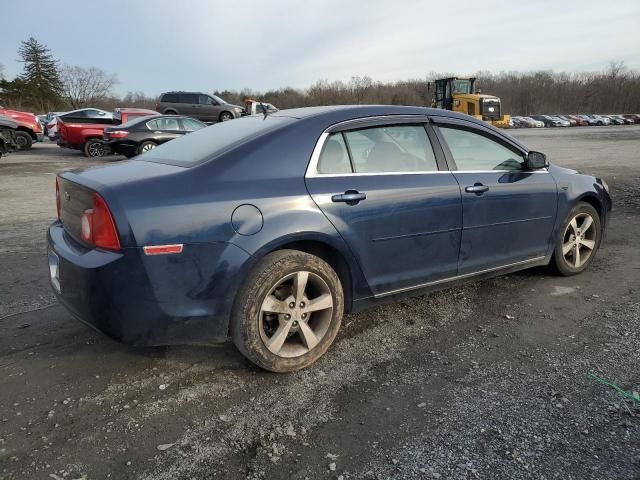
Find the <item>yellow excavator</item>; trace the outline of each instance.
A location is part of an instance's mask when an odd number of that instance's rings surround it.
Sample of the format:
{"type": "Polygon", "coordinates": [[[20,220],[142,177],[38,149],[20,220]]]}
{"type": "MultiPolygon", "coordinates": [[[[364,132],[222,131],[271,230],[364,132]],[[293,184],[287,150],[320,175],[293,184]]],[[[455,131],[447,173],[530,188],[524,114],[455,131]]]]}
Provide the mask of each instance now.
{"type": "MultiPolygon", "coordinates": [[[[475,91],[474,87],[476,79],[472,77],[468,78],[449,77],[449,78],[438,79],[434,81],[435,90],[432,107],[445,109],[468,114],[477,118],[485,121],[499,128],[509,128],[511,117],[502,113],[500,98],[475,91]]],[[[431,88],[430,82],[427,88],[431,88]]]]}

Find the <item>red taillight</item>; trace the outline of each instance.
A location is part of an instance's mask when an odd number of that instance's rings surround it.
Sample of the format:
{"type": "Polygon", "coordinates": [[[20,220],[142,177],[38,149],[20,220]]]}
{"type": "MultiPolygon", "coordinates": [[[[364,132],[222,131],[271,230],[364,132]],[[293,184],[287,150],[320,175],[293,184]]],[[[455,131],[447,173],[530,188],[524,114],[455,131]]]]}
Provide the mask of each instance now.
{"type": "Polygon", "coordinates": [[[124,138],[128,136],[129,132],[124,130],[116,130],[118,131],[113,131],[105,133],[105,137],[107,135],[111,138],[124,138]]]}
{"type": "Polygon", "coordinates": [[[56,203],[57,215],[58,219],[60,219],[61,207],[60,190],[59,185],[59,179],[60,178],[56,177],[56,183],[55,187],[56,193],[56,203]]]}
{"type": "Polygon", "coordinates": [[[120,243],[114,221],[110,211],[104,199],[98,194],[94,192],[93,197],[93,208],[85,210],[81,220],[81,233],[83,241],[101,248],[111,250],[120,250],[120,243]]]}

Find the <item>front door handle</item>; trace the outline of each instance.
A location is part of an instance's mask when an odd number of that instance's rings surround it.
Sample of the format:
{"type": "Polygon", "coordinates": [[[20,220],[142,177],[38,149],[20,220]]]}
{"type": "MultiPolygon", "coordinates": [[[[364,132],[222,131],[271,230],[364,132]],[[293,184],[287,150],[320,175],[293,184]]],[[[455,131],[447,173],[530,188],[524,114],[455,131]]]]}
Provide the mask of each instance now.
{"type": "Polygon", "coordinates": [[[344,193],[331,196],[332,202],[343,202],[349,205],[356,205],[361,201],[366,199],[366,193],[361,193],[355,190],[348,190],[344,193]]]}
{"type": "Polygon", "coordinates": [[[468,186],[465,188],[465,192],[470,193],[474,193],[478,195],[480,195],[485,192],[489,190],[489,186],[484,185],[480,183],[477,183],[472,186],[468,186]]]}

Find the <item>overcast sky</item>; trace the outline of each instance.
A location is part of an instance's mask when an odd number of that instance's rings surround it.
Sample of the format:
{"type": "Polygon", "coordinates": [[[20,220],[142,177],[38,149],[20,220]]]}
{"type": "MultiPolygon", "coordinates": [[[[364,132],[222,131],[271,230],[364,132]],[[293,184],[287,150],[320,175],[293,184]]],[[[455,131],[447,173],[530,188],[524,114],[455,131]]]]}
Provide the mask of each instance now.
{"type": "Polygon", "coordinates": [[[630,68],[640,68],[640,42],[637,37],[640,20],[640,1],[536,0],[500,1],[348,0],[237,0],[217,1],[195,0],[119,0],[102,1],[68,0],[48,1],[30,0],[28,12],[23,9],[4,19],[0,28],[0,62],[8,79],[21,71],[16,52],[20,41],[32,36],[48,46],[60,63],[99,67],[119,77],[118,93],[141,90],[153,96],[167,90],[194,90],[205,91],[248,88],[259,90],[288,86],[304,88],[319,79],[346,80],[355,75],[386,81],[425,77],[430,72],[449,72],[462,75],[483,71],[520,70],[590,71],[604,69],[611,60],[622,60],[630,68]]]}

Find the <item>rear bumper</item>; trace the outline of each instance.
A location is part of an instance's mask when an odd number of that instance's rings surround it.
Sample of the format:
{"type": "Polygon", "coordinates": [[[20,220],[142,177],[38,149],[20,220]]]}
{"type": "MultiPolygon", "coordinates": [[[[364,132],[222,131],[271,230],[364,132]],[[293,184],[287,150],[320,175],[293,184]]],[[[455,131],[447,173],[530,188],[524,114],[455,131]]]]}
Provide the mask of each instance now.
{"type": "Polygon", "coordinates": [[[130,345],[208,344],[225,340],[228,335],[228,324],[240,274],[250,255],[232,244],[220,243],[186,245],[182,254],[146,256],[140,248],[125,248],[120,253],[96,249],[87,249],[68,235],[57,220],[49,229],[47,237],[52,288],[62,305],[77,318],[114,339],[130,345]],[[58,279],[53,279],[56,270],[58,279]]]}
{"type": "Polygon", "coordinates": [[[110,153],[123,155],[128,156],[135,156],[137,153],[137,148],[138,144],[131,142],[116,141],[110,140],[112,141],[105,141],[104,146],[110,153]]]}

